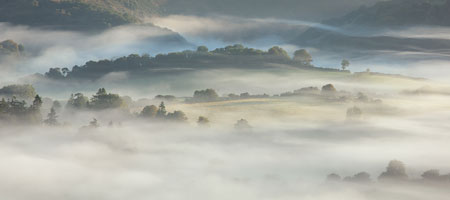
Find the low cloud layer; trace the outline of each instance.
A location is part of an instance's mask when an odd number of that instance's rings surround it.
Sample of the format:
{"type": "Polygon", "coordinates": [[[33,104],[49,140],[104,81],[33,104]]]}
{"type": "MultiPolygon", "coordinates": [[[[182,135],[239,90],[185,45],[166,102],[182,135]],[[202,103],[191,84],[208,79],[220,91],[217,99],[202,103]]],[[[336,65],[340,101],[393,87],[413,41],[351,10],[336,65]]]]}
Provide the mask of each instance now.
{"type": "MultiPolygon", "coordinates": [[[[32,198],[37,200],[53,198],[78,199],[92,198],[101,199],[122,199],[126,198],[141,199],[177,199],[181,198],[204,199],[229,199],[233,198],[254,199],[321,199],[326,200],[339,198],[359,200],[384,199],[408,199],[412,196],[418,199],[447,199],[448,192],[438,187],[407,186],[401,184],[390,186],[381,183],[370,185],[324,185],[326,175],[333,172],[349,176],[360,171],[369,171],[374,181],[391,159],[400,159],[407,164],[407,173],[414,178],[419,178],[421,172],[433,168],[441,169],[442,173],[449,173],[450,163],[445,160],[450,154],[446,150],[448,137],[445,133],[448,128],[443,122],[449,118],[449,112],[434,112],[435,108],[423,113],[415,111],[409,116],[372,118],[359,122],[345,122],[342,116],[337,118],[335,123],[286,120],[292,125],[284,126],[277,120],[268,123],[264,119],[275,119],[273,115],[248,115],[248,119],[254,128],[253,133],[239,133],[232,130],[233,117],[221,122],[213,121],[210,129],[196,128],[194,124],[183,126],[169,126],[155,123],[125,122],[120,126],[80,131],[77,126],[60,128],[28,127],[2,129],[0,153],[5,164],[0,167],[0,193],[4,198],[21,200],[32,198]]],[[[312,116],[321,116],[320,111],[312,116]]],[[[99,119],[102,126],[107,123],[99,119]]],[[[415,102],[410,99],[401,101],[415,102]]]]}
{"type": "Polygon", "coordinates": [[[2,69],[9,69],[10,74],[17,76],[47,71],[51,67],[71,67],[75,65],[81,65],[90,60],[111,59],[109,58],[124,56],[134,53],[141,54],[145,53],[154,54],[175,51],[192,47],[183,37],[169,30],[160,28],[150,25],[133,25],[116,27],[100,33],[86,33],[63,31],[57,31],[36,29],[23,26],[13,26],[6,24],[0,24],[0,40],[11,39],[25,46],[25,53],[20,57],[15,59],[13,63],[11,58],[7,63],[4,59],[0,60],[2,69]]]}

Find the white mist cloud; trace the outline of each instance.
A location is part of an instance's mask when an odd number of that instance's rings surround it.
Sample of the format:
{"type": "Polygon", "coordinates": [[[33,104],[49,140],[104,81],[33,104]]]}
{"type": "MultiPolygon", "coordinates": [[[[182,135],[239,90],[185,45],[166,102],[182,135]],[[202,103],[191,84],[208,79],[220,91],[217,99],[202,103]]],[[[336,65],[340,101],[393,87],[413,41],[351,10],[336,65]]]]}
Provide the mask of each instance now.
{"type": "Polygon", "coordinates": [[[109,59],[115,57],[125,56],[134,53],[142,54],[147,53],[154,54],[180,50],[191,46],[182,37],[171,31],[150,25],[139,25],[121,26],[97,33],[86,33],[63,31],[44,30],[32,28],[24,26],[13,26],[2,23],[0,26],[0,39],[11,39],[24,45],[26,50],[26,54],[15,62],[1,65],[8,65],[10,69],[14,69],[14,73],[21,75],[47,71],[51,67],[66,67],[70,68],[75,65],[81,65],[90,60],[109,59]]]}

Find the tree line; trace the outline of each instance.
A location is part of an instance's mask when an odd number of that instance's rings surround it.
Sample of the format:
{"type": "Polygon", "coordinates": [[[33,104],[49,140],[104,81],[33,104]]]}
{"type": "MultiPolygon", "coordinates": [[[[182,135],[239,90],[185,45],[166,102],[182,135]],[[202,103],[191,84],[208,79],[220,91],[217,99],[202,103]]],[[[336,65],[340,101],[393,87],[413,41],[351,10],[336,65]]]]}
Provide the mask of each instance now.
{"type": "Polygon", "coordinates": [[[203,46],[198,47],[196,51],[188,50],[180,52],[174,52],[166,54],[159,54],[153,57],[147,54],[140,55],[136,54],[132,54],[112,60],[107,59],[96,61],[88,61],[82,66],[73,66],[72,69],[66,68],[51,68],[45,73],[45,77],[56,80],[96,80],[109,73],[122,71],[135,72],[139,75],[146,73],[150,73],[148,69],[161,69],[173,67],[181,67],[201,69],[222,68],[225,66],[234,66],[238,63],[241,67],[256,68],[261,68],[262,64],[269,63],[279,63],[288,64],[300,67],[315,68],[312,64],[313,58],[306,50],[302,49],[295,52],[293,58],[281,47],[275,46],[265,51],[246,47],[240,44],[236,44],[217,49],[210,51],[207,47],[203,46]]]}
{"type": "MultiPolygon", "coordinates": [[[[443,174],[445,175],[440,174],[439,170],[435,169],[431,169],[423,172],[420,179],[414,179],[410,178],[406,172],[406,168],[403,162],[397,160],[393,160],[389,162],[389,163],[385,171],[380,174],[377,178],[379,182],[412,183],[423,183],[446,184],[450,184],[450,174],[443,174]]],[[[343,178],[339,175],[335,173],[329,174],[327,177],[327,181],[334,182],[338,182],[345,181],[343,182],[364,183],[369,183],[373,182],[369,173],[365,172],[360,172],[352,176],[347,176],[343,178]]]]}

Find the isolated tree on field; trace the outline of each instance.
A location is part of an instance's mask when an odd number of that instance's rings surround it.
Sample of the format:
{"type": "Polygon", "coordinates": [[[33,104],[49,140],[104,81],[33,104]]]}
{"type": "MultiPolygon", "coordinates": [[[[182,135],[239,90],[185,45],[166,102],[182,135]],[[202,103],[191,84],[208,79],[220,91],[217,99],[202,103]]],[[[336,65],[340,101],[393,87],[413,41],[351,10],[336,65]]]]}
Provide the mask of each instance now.
{"type": "Polygon", "coordinates": [[[204,127],[208,127],[210,122],[208,118],[201,116],[200,116],[197,121],[197,124],[200,126],[204,127]]]}
{"type": "Polygon", "coordinates": [[[300,49],[302,50],[298,50],[294,52],[294,60],[300,62],[304,65],[310,65],[313,60],[311,55],[304,49],[300,49]]]}
{"type": "Polygon", "coordinates": [[[336,95],[337,91],[333,84],[326,84],[328,85],[324,85],[321,89],[321,95],[329,97],[334,97],[336,95]]]}
{"type": "Polygon", "coordinates": [[[94,119],[89,123],[89,127],[94,128],[98,128],[99,126],[99,124],[96,118],[92,118],[94,119]]]}
{"type": "Polygon", "coordinates": [[[161,103],[157,111],[156,116],[156,117],[161,118],[165,118],[167,113],[166,108],[164,102],[161,102],[161,103]]]}
{"type": "Polygon", "coordinates": [[[433,169],[431,170],[426,171],[420,176],[422,176],[424,180],[436,181],[440,179],[440,174],[439,170],[433,169]]]}
{"type": "Polygon", "coordinates": [[[238,120],[234,126],[236,130],[244,131],[249,130],[252,128],[249,124],[247,120],[243,119],[239,119],[241,120],[238,120]]]}
{"type": "Polygon", "coordinates": [[[387,180],[390,181],[401,181],[406,180],[408,179],[408,175],[406,173],[406,169],[404,165],[401,161],[396,160],[392,160],[388,165],[385,172],[384,172],[380,175],[378,179],[381,181],[387,180]]]}
{"type": "Polygon", "coordinates": [[[203,52],[204,53],[209,51],[209,49],[205,46],[200,46],[197,48],[197,52],[203,52]]]}
{"type": "Polygon", "coordinates": [[[158,112],[158,108],[154,105],[150,105],[152,106],[147,106],[142,109],[144,110],[142,110],[140,115],[145,118],[152,118],[156,117],[156,116],[158,112]]]}
{"type": "Polygon", "coordinates": [[[347,110],[347,114],[346,112],[347,119],[354,120],[361,119],[363,113],[361,109],[355,106],[353,107],[352,107],[348,109],[347,110]]]}
{"type": "Polygon", "coordinates": [[[50,126],[55,126],[59,125],[58,120],[57,122],[57,117],[58,117],[54,108],[52,107],[50,111],[50,113],[48,113],[47,118],[48,119],[44,120],[44,123],[50,126]]]}
{"type": "Polygon", "coordinates": [[[350,67],[350,63],[347,59],[343,59],[341,63],[342,70],[346,70],[349,65],[350,67]]]}

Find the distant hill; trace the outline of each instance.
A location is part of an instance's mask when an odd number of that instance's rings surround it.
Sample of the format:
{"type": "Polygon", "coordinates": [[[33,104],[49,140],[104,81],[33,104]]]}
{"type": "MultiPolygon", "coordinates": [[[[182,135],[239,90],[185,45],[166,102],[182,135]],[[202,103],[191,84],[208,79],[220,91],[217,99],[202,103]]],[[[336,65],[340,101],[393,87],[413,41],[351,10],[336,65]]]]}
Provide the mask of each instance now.
{"type": "Polygon", "coordinates": [[[406,51],[437,52],[442,51],[447,53],[450,48],[450,40],[446,39],[430,38],[413,38],[398,36],[394,37],[384,35],[383,31],[388,30],[402,30],[403,28],[423,26],[450,26],[450,0],[392,0],[377,3],[369,7],[363,7],[342,17],[322,22],[335,28],[341,31],[318,29],[320,28],[310,28],[291,42],[298,45],[307,46],[338,51],[343,49],[350,50],[389,50],[406,51]]]}
{"type": "Polygon", "coordinates": [[[162,6],[165,13],[170,14],[204,15],[229,15],[241,17],[268,18],[273,18],[294,19],[312,21],[319,21],[333,17],[340,16],[355,9],[356,9],[362,5],[370,5],[381,0],[313,0],[315,1],[309,0],[166,0],[162,6]]]}
{"type": "Polygon", "coordinates": [[[388,1],[381,1],[372,6],[368,7],[364,6],[342,17],[325,21],[324,24],[326,24],[341,27],[348,26],[381,27],[415,26],[420,25],[450,26],[450,4],[450,0],[390,0],[388,1]]]}
{"type": "Polygon", "coordinates": [[[325,30],[314,28],[310,28],[293,41],[291,42],[303,46],[307,46],[338,51],[343,49],[350,50],[383,50],[406,51],[427,51],[431,52],[448,51],[450,48],[450,40],[446,39],[420,38],[396,37],[388,36],[354,36],[327,30],[325,30]]]}
{"type": "Polygon", "coordinates": [[[102,29],[123,24],[139,22],[144,17],[155,15],[169,15],[173,14],[184,15],[227,15],[243,17],[300,19],[301,20],[322,20],[330,17],[339,16],[361,5],[376,2],[381,0],[341,0],[337,2],[334,0],[318,0],[314,1],[304,0],[229,0],[225,1],[221,0],[0,0],[0,22],[10,22],[8,23],[52,28],[76,30],[83,30],[102,29]]]}
{"type": "Polygon", "coordinates": [[[13,24],[27,25],[37,27],[76,30],[95,30],[108,28],[114,26],[137,22],[140,21],[138,17],[147,14],[157,13],[159,11],[158,6],[158,0],[69,0],[0,0],[0,22],[5,22],[13,24]]]}
{"type": "Polygon", "coordinates": [[[316,68],[310,64],[298,59],[291,59],[286,51],[278,47],[274,47],[266,51],[245,47],[239,44],[229,46],[210,51],[205,47],[201,47],[196,51],[187,50],[180,52],[176,52],[165,54],[159,54],[154,57],[147,55],[141,55],[133,54],[112,60],[87,61],[84,66],[73,66],[71,70],[67,68],[51,68],[45,75],[48,79],[71,81],[83,81],[88,80],[93,81],[98,80],[108,74],[125,72],[134,77],[154,77],[163,74],[175,74],[197,70],[212,69],[260,69],[271,68],[275,64],[284,65],[296,68],[302,68],[315,70],[334,71],[340,71],[335,69],[316,68]]]}

